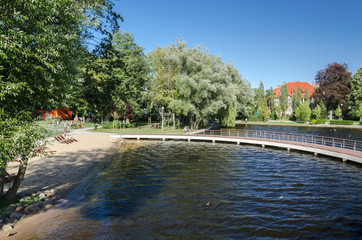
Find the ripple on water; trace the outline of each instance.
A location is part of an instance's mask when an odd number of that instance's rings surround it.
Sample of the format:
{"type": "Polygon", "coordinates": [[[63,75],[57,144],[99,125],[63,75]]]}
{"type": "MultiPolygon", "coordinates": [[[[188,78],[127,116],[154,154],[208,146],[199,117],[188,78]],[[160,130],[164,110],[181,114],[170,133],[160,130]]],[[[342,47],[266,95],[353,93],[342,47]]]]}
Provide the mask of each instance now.
{"type": "MultiPolygon", "coordinates": [[[[354,239],[360,236],[362,227],[361,193],[362,181],[361,168],[301,154],[253,147],[222,144],[171,142],[143,142],[139,147],[120,153],[118,157],[114,158],[89,188],[86,194],[87,201],[81,206],[81,221],[100,224],[102,230],[105,226],[109,230],[106,234],[98,228],[92,230],[92,237],[96,239],[102,234],[108,238],[155,239],[163,238],[180,239],[290,238],[331,238],[354,239]]],[[[76,233],[80,236],[85,229],[79,228],[76,233]]]]}

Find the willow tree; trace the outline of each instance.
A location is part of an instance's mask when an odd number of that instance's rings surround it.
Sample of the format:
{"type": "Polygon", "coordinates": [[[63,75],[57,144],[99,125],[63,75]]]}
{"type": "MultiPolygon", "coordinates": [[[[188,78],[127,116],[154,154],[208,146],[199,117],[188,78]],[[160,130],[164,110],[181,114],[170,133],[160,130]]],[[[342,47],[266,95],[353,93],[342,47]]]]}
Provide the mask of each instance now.
{"type": "Polygon", "coordinates": [[[186,42],[182,41],[177,41],[177,43],[170,45],[163,49],[159,48],[154,51],[150,54],[153,73],[153,102],[163,104],[174,110],[176,109],[187,118],[192,128],[197,128],[202,125],[207,121],[213,121],[217,118],[224,126],[233,126],[235,123],[235,118],[239,112],[247,112],[248,109],[247,104],[251,101],[251,92],[250,85],[246,82],[232,65],[223,63],[220,57],[209,54],[207,50],[199,46],[192,48],[188,48],[186,42]]]}

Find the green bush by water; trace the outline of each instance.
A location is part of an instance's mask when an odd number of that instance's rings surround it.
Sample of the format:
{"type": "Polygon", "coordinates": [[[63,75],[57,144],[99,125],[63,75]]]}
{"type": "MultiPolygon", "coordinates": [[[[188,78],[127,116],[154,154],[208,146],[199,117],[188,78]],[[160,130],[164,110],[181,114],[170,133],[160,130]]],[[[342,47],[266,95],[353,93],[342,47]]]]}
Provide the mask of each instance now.
{"type": "Polygon", "coordinates": [[[318,119],[313,119],[311,122],[312,126],[314,124],[325,124],[326,122],[326,120],[318,119]]]}
{"type": "Polygon", "coordinates": [[[351,120],[330,120],[330,123],[333,125],[353,125],[353,121],[351,120]]]}
{"type": "MultiPolygon", "coordinates": [[[[122,123],[122,128],[135,128],[136,126],[136,125],[132,123],[128,124],[126,123],[122,123]]],[[[103,126],[104,129],[113,129],[113,122],[109,122],[108,124],[104,125],[103,126]]],[[[120,123],[117,121],[114,126],[114,127],[119,129],[120,127],[120,123]]]]}

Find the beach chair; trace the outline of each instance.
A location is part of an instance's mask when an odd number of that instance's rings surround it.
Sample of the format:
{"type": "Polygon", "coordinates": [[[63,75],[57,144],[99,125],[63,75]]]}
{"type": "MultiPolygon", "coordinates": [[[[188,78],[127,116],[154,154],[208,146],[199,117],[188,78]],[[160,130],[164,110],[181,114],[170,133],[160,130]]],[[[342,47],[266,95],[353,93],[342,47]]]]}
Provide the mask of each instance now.
{"type": "Polygon", "coordinates": [[[64,141],[64,139],[60,137],[62,136],[60,135],[56,136],[53,137],[60,143],[64,143],[68,144],[71,142],[67,141],[64,141]]]}
{"type": "Polygon", "coordinates": [[[60,135],[60,136],[63,141],[68,141],[69,143],[78,142],[78,140],[77,140],[72,136],[60,135]]]}

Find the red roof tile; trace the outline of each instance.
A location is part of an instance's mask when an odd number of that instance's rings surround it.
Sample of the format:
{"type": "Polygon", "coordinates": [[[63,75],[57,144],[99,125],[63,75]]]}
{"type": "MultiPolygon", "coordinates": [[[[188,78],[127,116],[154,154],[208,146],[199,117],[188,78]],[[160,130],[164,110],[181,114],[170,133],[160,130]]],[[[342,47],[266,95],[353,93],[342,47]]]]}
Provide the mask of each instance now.
{"type": "MultiPolygon", "coordinates": [[[[296,81],[298,82],[288,82],[287,85],[288,93],[291,98],[292,96],[293,90],[294,88],[296,92],[298,89],[298,85],[301,89],[302,93],[302,97],[304,97],[305,88],[306,89],[308,89],[309,95],[310,98],[314,92],[314,89],[317,85],[316,86],[313,81],[313,86],[312,84],[311,86],[308,82],[302,82],[296,81]]],[[[281,87],[282,86],[278,86],[278,87],[274,89],[274,94],[276,98],[280,97],[281,87]]]]}

